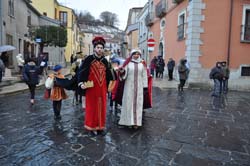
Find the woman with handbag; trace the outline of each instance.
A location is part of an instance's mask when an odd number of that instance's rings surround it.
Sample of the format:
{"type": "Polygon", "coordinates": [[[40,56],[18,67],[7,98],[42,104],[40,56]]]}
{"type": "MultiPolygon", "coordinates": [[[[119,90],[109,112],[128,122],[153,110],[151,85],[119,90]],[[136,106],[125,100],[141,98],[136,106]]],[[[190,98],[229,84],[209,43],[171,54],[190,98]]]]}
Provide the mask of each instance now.
{"type": "Polygon", "coordinates": [[[144,93],[148,90],[148,86],[147,69],[145,64],[141,56],[141,52],[139,49],[135,49],[131,51],[131,56],[130,60],[126,65],[119,69],[120,74],[119,78],[125,80],[124,85],[124,89],[122,101],[122,106],[120,119],[119,124],[120,125],[130,126],[136,128],[139,126],[142,126],[143,103],[143,99],[144,93]]]}
{"type": "MultiPolygon", "coordinates": [[[[49,76],[46,82],[50,82],[48,80],[54,80],[52,85],[50,85],[51,87],[51,91],[50,98],[53,102],[54,119],[56,120],[60,120],[61,119],[61,115],[60,114],[61,110],[62,100],[67,99],[68,96],[67,95],[62,87],[57,84],[56,83],[55,78],[59,78],[63,79],[64,77],[61,72],[62,71],[62,67],[61,65],[57,65],[53,68],[54,72],[54,73],[50,75],[49,76]]],[[[49,87],[48,85],[47,89],[49,87]]],[[[46,86],[46,83],[45,84],[46,86]]]]}

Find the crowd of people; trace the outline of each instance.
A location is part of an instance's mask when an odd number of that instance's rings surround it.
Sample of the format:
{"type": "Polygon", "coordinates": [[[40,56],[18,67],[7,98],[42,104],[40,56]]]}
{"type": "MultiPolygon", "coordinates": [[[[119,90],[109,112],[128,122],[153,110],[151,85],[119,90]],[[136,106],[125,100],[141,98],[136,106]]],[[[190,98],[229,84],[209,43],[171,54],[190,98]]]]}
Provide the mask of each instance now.
{"type": "Polygon", "coordinates": [[[208,78],[213,79],[214,83],[214,87],[213,91],[212,96],[217,97],[219,97],[222,93],[226,94],[228,91],[228,80],[230,75],[230,71],[226,62],[225,61],[221,62],[217,62],[216,65],[211,71],[208,78]]]}
{"type": "MultiPolygon", "coordinates": [[[[79,55],[71,58],[71,71],[72,79],[66,79],[62,73],[62,65],[55,65],[51,74],[47,75],[47,67],[48,59],[42,55],[37,59],[31,58],[25,63],[21,54],[16,55],[19,71],[23,76],[23,80],[28,85],[30,92],[30,102],[32,106],[35,102],[35,91],[36,87],[39,83],[39,75],[45,72],[47,78],[45,82],[46,89],[43,98],[51,100],[54,113],[54,120],[61,120],[61,115],[62,101],[68,98],[65,89],[74,91],[74,97],[76,104],[81,103],[84,95],[85,101],[85,115],[84,126],[90,136],[102,135],[106,134],[105,128],[107,107],[107,93],[108,93],[111,111],[118,109],[119,105],[121,113],[118,124],[131,127],[136,129],[142,125],[143,110],[152,107],[152,78],[162,79],[164,74],[165,62],[162,56],[154,57],[150,64],[150,70],[148,70],[145,62],[142,57],[142,53],[140,49],[134,49],[130,52],[130,56],[122,63],[117,59],[108,60],[104,54],[104,49],[106,42],[102,37],[95,37],[92,42],[94,47],[94,54],[86,56],[79,55]]],[[[228,81],[230,72],[226,62],[217,62],[215,67],[211,71],[209,77],[214,80],[214,90],[212,96],[218,97],[222,93],[227,93],[228,89],[228,81]]],[[[177,70],[179,77],[178,91],[183,91],[186,82],[189,76],[190,71],[190,67],[186,59],[181,59],[178,65],[177,70]]],[[[169,58],[167,65],[168,75],[168,80],[171,81],[174,79],[173,75],[176,65],[174,59],[169,58]]],[[[4,62],[0,58],[0,82],[1,80],[1,74],[4,72],[5,66],[4,62]]]]}

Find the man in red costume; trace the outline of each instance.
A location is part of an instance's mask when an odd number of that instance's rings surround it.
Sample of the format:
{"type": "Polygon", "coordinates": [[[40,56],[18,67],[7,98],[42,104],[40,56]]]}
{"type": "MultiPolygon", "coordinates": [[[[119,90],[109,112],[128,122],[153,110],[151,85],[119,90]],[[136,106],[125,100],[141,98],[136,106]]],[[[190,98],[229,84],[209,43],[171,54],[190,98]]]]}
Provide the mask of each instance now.
{"type": "Polygon", "coordinates": [[[94,46],[94,54],[87,57],[83,62],[80,69],[79,78],[79,85],[85,92],[86,99],[86,103],[85,122],[84,126],[88,131],[89,136],[95,136],[99,134],[103,136],[106,134],[105,128],[106,118],[106,113],[107,101],[106,96],[108,88],[109,83],[111,80],[115,80],[115,74],[112,69],[110,64],[104,56],[105,40],[101,37],[95,37],[92,42],[94,46]]]}

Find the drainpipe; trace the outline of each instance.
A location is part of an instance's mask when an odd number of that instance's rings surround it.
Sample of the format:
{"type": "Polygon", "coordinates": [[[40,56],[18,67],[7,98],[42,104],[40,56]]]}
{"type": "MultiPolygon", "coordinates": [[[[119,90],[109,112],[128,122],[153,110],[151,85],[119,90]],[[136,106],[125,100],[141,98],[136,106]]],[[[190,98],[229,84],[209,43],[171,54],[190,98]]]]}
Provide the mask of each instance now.
{"type": "Polygon", "coordinates": [[[231,0],[230,3],[230,10],[229,25],[229,34],[228,43],[227,58],[227,63],[230,68],[230,61],[231,47],[231,43],[232,29],[232,24],[233,10],[233,2],[235,1],[231,0]]]}
{"type": "Polygon", "coordinates": [[[3,43],[3,11],[1,10],[3,10],[2,6],[2,2],[4,1],[0,0],[0,45],[4,44],[3,43]]]}

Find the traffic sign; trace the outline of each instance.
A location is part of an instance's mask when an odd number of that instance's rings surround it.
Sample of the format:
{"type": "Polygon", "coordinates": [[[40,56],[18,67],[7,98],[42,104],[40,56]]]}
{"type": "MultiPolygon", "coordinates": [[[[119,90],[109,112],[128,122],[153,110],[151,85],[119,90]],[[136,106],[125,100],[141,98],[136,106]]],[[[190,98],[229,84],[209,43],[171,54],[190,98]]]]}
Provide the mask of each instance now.
{"type": "Polygon", "coordinates": [[[154,47],[155,45],[155,40],[152,38],[150,38],[150,40],[149,38],[147,42],[148,46],[149,47],[154,47]]]}

